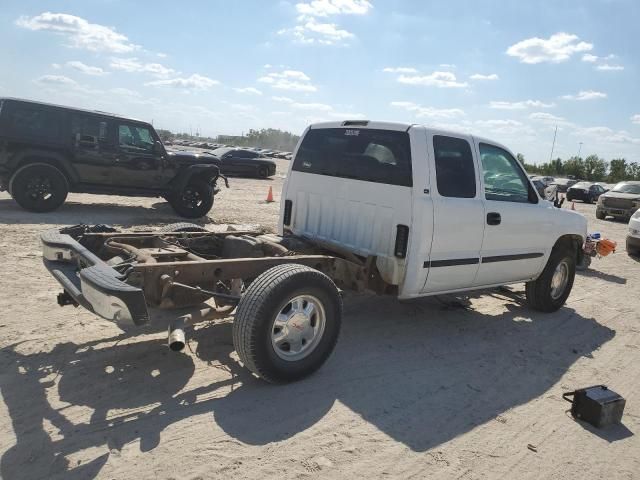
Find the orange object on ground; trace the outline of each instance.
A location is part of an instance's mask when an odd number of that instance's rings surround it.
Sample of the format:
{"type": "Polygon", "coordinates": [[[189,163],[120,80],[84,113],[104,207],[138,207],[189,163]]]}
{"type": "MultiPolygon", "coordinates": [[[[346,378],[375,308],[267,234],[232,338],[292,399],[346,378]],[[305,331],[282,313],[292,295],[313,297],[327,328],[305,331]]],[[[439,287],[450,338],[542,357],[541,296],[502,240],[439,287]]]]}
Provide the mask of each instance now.
{"type": "Polygon", "coordinates": [[[596,249],[597,253],[602,256],[606,256],[610,254],[610,253],[614,253],[617,245],[617,243],[613,241],[607,239],[603,239],[598,242],[596,249]]]}
{"type": "Polygon", "coordinates": [[[266,201],[267,203],[271,203],[274,202],[273,194],[272,189],[272,188],[270,185],[266,201]]]}

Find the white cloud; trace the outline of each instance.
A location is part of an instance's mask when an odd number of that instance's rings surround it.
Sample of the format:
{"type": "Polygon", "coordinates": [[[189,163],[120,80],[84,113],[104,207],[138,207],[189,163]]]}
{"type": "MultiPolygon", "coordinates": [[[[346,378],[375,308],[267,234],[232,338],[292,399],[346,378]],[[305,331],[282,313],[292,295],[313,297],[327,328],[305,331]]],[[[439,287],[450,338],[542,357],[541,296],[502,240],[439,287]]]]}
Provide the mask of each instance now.
{"type": "Polygon", "coordinates": [[[91,23],[84,19],[73,15],[60,13],[45,12],[33,17],[22,16],[15,22],[20,27],[35,31],[49,31],[66,37],[72,47],[95,51],[105,51],[117,53],[125,53],[133,51],[140,47],[130,42],[127,37],[106,26],[91,23]]]}
{"type": "Polygon", "coordinates": [[[417,69],[416,69],[412,67],[387,67],[383,69],[383,72],[390,73],[417,73],[417,69]]]}
{"type": "Polygon", "coordinates": [[[417,118],[442,118],[449,119],[464,116],[465,112],[462,110],[457,108],[445,109],[439,109],[431,107],[426,107],[412,102],[402,101],[395,101],[390,103],[391,106],[403,109],[414,114],[417,118]]]}
{"type": "Polygon", "coordinates": [[[492,135],[517,135],[519,136],[524,135],[531,136],[535,135],[535,130],[529,126],[515,120],[505,119],[495,119],[491,120],[479,120],[474,123],[475,126],[482,131],[486,131],[492,135]]]}
{"type": "Polygon", "coordinates": [[[248,87],[244,88],[234,88],[232,89],[238,93],[244,94],[257,95],[259,96],[263,94],[262,91],[258,90],[257,88],[251,87],[248,87]]]}
{"type": "Polygon", "coordinates": [[[596,126],[594,127],[583,127],[577,128],[573,134],[579,136],[588,138],[592,142],[596,142],[620,144],[627,144],[640,145],[640,138],[632,137],[626,130],[615,131],[608,127],[600,126],[596,126]]]}
{"type": "Polygon", "coordinates": [[[220,82],[211,78],[197,74],[194,74],[188,77],[168,79],[164,80],[158,80],[146,83],[145,85],[149,86],[170,87],[186,89],[205,90],[219,84],[220,82]]]}
{"type": "Polygon", "coordinates": [[[79,84],[72,79],[65,76],[59,75],[45,75],[36,79],[35,83],[42,85],[64,86],[73,87],[77,86],[79,84]]]}
{"type": "Polygon", "coordinates": [[[346,30],[339,28],[335,23],[320,23],[315,18],[311,17],[306,19],[298,19],[302,22],[291,28],[282,29],[277,32],[280,35],[291,36],[296,42],[304,44],[336,45],[354,37],[354,34],[346,30]]]}
{"type": "Polygon", "coordinates": [[[412,85],[433,86],[441,88],[460,88],[467,87],[468,83],[458,81],[454,73],[450,72],[443,72],[437,71],[427,75],[401,75],[396,79],[400,83],[412,85]]]}
{"type": "Polygon", "coordinates": [[[269,85],[275,89],[304,92],[314,92],[318,89],[309,81],[311,80],[307,75],[300,71],[292,70],[284,70],[280,72],[272,72],[262,77],[258,78],[258,82],[264,83],[269,85]]]}
{"type": "Polygon", "coordinates": [[[631,122],[635,124],[640,124],[640,114],[636,114],[631,117],[631,122]]]}
{"type": "Polygon", "coordinates": [[[441,68],[454,69],[456,68],[456,66],[455,64],[451,64],[443,63],[439,65],[441,68]]]}
{"type": "Polygon", "coordinates": [[[67,66],[87,75],[96,76],[103,76],[110,73],[99,67],[91,66],[87,65],[82,62],[78,61],[70,61],[66,63],[67,66]]]}
{"type": "Polygon", "coordinates": [[[511,110],[520,110],[530,108],[551,108],[556,105],[553,103],[545,103],[541,101],[537,100],[526,100],[524,101],[513,102],[503,101],[490,101],[489,107],[494,109],[511,110]]]}
{"type": "Polygon", "coordinates": [[[142,63],[136,58],[114,58],[111,59],[110,67],[115,69],[132,73],[147,73],[159,78],[166,78],[178,72],[174,70],[157,63],[142,63]]]}
{"type": "Polygon", "coordinates": [[[288,97],[274,96],[272,96],[271,99],[277,102],[286,103],[290,103],[288,104],[294,103],[294,100],[288,97]]]}
{"type": "Polygon", "coordinates": [[[327,112],[333,111],[333,107],[329,105],[320,103],[300,103],[294,102],[289,105],[294,108],[304,110],[327,112]]]}
{"type": "Polygon", "coordinates": [[[314,0],[309,2],[296,4],[296,9],[300,14],[321,17],[325,17],[333,15],[362,15],[367,14],[369,10],[373,7],[370,1],[366,0],[314,0]]]}
{"type": "Polygon", "coordinates": [[[529,115],[529,119],[546,122],[565,122],[566,120],[565,118],[558,116],[545,112],[534,112],[529,115]]]}
{"type": "Polygon", "coordinates": [[[605,63],[597,66],[596,69],[602,71],[619,71],[624,70],[624,66],[617,64],[613,64],[615,65],[605,63]]]}
{"type": "Polygon", "coordinates": [[[591,90],[581,91],[577,94],[573,95],[565,95],[560,98],[567,100],[573,100],[580,101],[607,98],[607,93],[595,91],[591,90]]]}
{"type": "Polygon", "coordinates": [[[598,56],[591,54],[584,54],[582,57],[582,61],[585,62],[591,63],[595,63],[599,58],[598,56]]]}
{"type": "Polygon", "coordinates": [[[523,40],[509,47],[506,52],[508,55],[519,58],[522,63],[534,64],[546,62],[555,63],[563,62],[569,59],[573,54],[592,50],[593,45],[586,42],[580,41],[578,36],[571,34],[561,32],[552,35],[547,39],[535,37],[523,40]]]}
{"type": "Polygon", "coordinates": [[[494,73],[495,74],[490,74],[486,75],[482,74],[474,74],[469,77],[472,80],[482,80],[480,81],[489,80],[496,80],[500,79],[498,75],[494,73]]]}

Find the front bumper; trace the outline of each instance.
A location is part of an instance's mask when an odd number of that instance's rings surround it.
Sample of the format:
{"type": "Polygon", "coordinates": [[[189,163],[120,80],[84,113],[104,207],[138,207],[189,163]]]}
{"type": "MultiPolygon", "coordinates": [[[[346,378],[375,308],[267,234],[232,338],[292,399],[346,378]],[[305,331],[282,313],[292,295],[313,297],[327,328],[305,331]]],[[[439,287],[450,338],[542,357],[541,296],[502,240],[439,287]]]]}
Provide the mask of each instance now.
{"type": "Polygon", "coordinates": [[[44,265],[65,291],[77,304],[102,317],[125,326],[140,326],[149,323],[149,316],[143,291],[124,282],[124,276],[103,261],[71,237],[54,230],[45,232],[41,236],[44,265]]]}
{"type": "Polygon", "coordinates": [[[639,208],[635,207],[624,209],[626,208],[617,208],[605,206],[600,204],[596,207],[598,211],[605,213],[605,215],[620,218],[630,218],[635,212],[639,208]]]}
{"type": "Polygon", "coordinates": [[[626,238],[626,251],[630,254],[635,255],[639,255],[640,253],[640,238],[629,235],[626,238]]]}

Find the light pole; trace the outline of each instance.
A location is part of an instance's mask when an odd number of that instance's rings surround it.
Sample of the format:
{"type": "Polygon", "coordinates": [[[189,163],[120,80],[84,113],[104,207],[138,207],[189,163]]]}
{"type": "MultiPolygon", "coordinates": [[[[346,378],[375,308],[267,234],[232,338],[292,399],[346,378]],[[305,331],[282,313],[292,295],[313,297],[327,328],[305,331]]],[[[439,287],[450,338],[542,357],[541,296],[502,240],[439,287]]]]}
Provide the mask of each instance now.
{"type": "Polygon", "coordinates": [[[577,158],[580,158],[581,148],[582,148],[583,142],[579,142],[579,148],[577,156],[577,158]]]}

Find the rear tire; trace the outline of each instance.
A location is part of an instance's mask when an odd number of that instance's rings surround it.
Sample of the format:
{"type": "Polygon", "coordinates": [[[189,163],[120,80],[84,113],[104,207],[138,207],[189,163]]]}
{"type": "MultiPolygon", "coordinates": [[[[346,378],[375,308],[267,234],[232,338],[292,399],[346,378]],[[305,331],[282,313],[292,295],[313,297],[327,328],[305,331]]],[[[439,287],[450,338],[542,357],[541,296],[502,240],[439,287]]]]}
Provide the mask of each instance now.
{"type": "Polygon", "coordinates": [[[525,289],[527,302],[531,308],[548,313],[556,311],[564,305],[571,291],[574,282],[576,267],[576,252],[571,248],[564,246],[556,246],[552,251],[548,261],[541,275],[535,280],[526,283],[525,289]]]}
{"type": "Polygon", "coordinates": [[[170,203],[174,210],[181,216],[187,218],[200,218],[207,214],[212,208],[214,201],[213,187],[208,182],[197,180],[192,180],[185,186],[181,192],[171,195],[170,199],[170,203]]]}
{"type": "Polygon", "coordinates": [[[342,300],[337,288],[331,279],[324,274],[307,266],[292,264],[284,264],[272,268],[259,275],[251,284],[240,300],[233,325],[233,338],[234,346],[243,364],[256,375],[270,383],[284,383],[299,380],[311,374],[321,367],[331,354],[338,339],[342,316],[342,300]]]}
{"type": "Polygon", "coordinates": [[[69,189],[68,181],[63,173],[57,168],[51,165],[41,163],[24,166],[19,169],[13,176],[10,182],[10,188],[11,194],[18,204],[23,208],[29,211],[41,213],[53,211],[62,205],[66,199],[69,189]]]}

